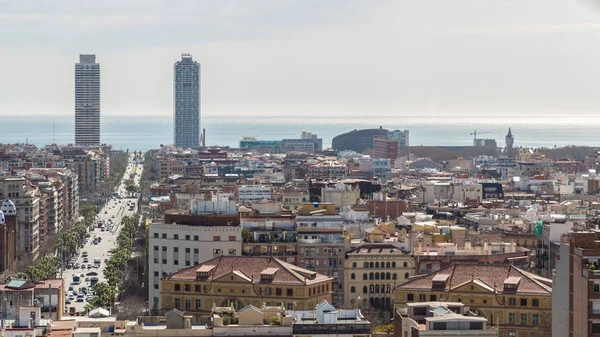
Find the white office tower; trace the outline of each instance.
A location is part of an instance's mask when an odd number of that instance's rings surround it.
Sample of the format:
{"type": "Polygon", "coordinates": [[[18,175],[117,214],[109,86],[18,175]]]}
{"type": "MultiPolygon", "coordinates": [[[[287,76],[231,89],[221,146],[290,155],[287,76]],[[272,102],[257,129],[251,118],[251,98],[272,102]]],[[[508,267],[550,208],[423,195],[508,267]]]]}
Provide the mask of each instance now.
{"type": "Polygon", "coordinates": [[[80,62],[75,64],[75,145],[100,145],[100,66],[95,59],[95,55],[80,54],[80,62]]]}
{"type": "Polygon", "coordinates": [[[178,147],[187,148],[197,148],[200,144],[200,63],[193,61],[191,54],[182,54],[182,60],[175,63],[174,68],[174,145],[178,147]]]}

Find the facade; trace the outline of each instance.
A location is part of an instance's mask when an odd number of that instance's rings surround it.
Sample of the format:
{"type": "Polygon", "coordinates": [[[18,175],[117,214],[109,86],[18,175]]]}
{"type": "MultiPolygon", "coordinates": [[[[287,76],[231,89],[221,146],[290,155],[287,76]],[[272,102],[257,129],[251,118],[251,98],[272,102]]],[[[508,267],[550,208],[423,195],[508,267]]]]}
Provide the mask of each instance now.
{"type": "Polygon", "coordinates": [[[0,296],[3,300],[3,320],[12,320],[17,327],[26,327],[30,324],[35,327],[45,325],[40,322],[40,319],[47,319],[61,320],[63,316],[63,310],[65,306],[65,294],[64,281],[61,279],[52,279],[34,283],[24,280],[13,280],[5,284],[0,284],[0,296]]]}
{"type": "Polygon", "coordinates": [[[547,336],[551,335],[552,281],[527,272],[513,266],[503,265],[454,264],[454,265],[433,273],[415,277],[403,284],[396,287],[395,294],[395,307],[405,309],[412,303],[429,302],[460,302],[469,306],[471,312],[478,316],[486,318],[490,325],[499,329],[501,336],[547,336]]]}
{"type": "Polygon", "coordinates": [[[192,267],[213,258],[221,256],[241,256],[242,249],[241,228],[238,216],[198,216],[166,214],[164,222],[150,224],[148,230],[148,241],[149,257],[148,261],[149,289],[149,308],[153,307],[155,302],[162,308],[161,296],[161,277],[175,273],[180,269],[192,267]]]}
{"type": "Polygon", "coordinates": [[[366,243],[347,252],[345,263],[344,277],[346,281],[344,286],[345,304],[354,307],[368,306],[392,311],[394,298],[393,291],[396,285],[404,282],[414,275],[414,260],[409,253],[404,251],[395,245],[386,243],[366,243]]]}
{"type": "Polygon", "coordinates": [[[9,271],[14,270],[14,264],[16,260],[18,243],[17,236],[17,223],[16,208],[13,202],[7,199],[2,204],[0,207],[0,273],[8,270],[9,271]]]}
{"type": "Polygon", "coordinates": [[[357,204],[360,197],[360,192],[359,188],[339,182],[335,186],[331,187],[321,187],[321,202],[326,203],[332,203],[336,205],[340,209],[346,206],[352,206],[357,204]]]}
{"type": "Polygon", "coordinates": [[[489,324],[484,317],[474,316],[464,304],[459,302],[425,302],[421,303],[410,303],[405,310],[397,309],[394,324],[394,333],[396,337],[417,337],[450,336],[466,336],[499,337],[498,330],[488,327],[489,324]]]}
{"type": "Polygon", "coordinates": [[[222,256],[207,261],[199,265],[185,269],[166,277],[161,280],[162,285],[161,302],[163,311],[172,308],[184,311],[186,314],[198,317],[211,313],[213,306],[229,307],[239,310],[249,305],[257,307],[272,306],[301,310],[308,310],[324,300],[331,301],[331,278],[317,273],[279,260],[273,257],[244,257],[222,256]]]}
{"type": "Polygon", "coordinates": [[[559,255],[556,262],[556,268],[553,277],[552,310],[552,337],[563,336],[567,337],[584,336],[600,336],[600,232],[595,230],[584,232],[572,232],[565,235],[561,239],[559,255]]]}
{"type": "Polygon", "coordinates": [[[241,221],[243,228],[248,231],[248,237],[243,237],[242,250],[242,255],[249,256],[274,256],[283,261],[294,264],[298,264],[297,238],[296,223],[294,218],[291,214],[275,215],[255,216],[248,214],[242,217],[241,221]]]}
{"type": "Polygon", "coordinates": [[[322,203],[317,205],[305,203],[297,212],[296,222],[298,237],[297,241],[298,245],[298,261],[300,266],[319,273],[333,278],[333,295],[332,300],[335,305],[342,305],[344,300],[344,253],[346,250],[346,242],[344,228],[344,219],[336,212],[334,204],[328,204],[322,203]]]}
{"type": "Polygon", "coordinates": [[[200,146],[200,64],[192,59],[191,54],[183,54],[181,61],[177,61],[174,66],[174,145],[183,148],[196,148],[200,146]]]}
{"type": "Polygon", "coordinates": [[[100,107],[101,103],[100,94],[100,66],[96,61],[95,55],[86,55],[82,54],[78,63],[75,64],[75,145],[100,145],[100,107]]]}
{"type": "Polygon", "coordinates": [[[398,158],[399,154],[398,150],[399,148],[397,140],[386,135],[387,136],[374,136],[373,141],[373,158],[378,159],[382,158],[385,159],[389,159],[392,167],[394,166],[394,161],[398,158]]]}
{"type": "Polygon", "coordinates": [[[272,198],[272,185],[239,185],[237,189],[238,199],[239,202],[258,202],[264,199],[271,200],[272,198]]]}
{"type": "Polygon", "coordinates": [[[396,140],[398,143],[398,148],[400,149],[411,146],[410,145],[409,140],[409,130],[393,130],[388,133],[389,137],[396,140]]]}

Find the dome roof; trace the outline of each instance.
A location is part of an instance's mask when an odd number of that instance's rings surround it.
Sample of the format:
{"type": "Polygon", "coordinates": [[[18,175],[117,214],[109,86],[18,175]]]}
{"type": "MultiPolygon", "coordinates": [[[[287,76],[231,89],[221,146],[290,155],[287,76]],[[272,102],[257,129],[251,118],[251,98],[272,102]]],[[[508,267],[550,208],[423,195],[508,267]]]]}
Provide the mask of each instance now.
{"type": "Polygon", "coordinates": [[[5,224],[5,219],[4,214],[1,210],[0,212],[0,226],[5,224]]]}
{"type": "Polygon", "coordinates": [[[0,211],[2,211],[3,212],[5,216],[12,216],[16,215],[16,207],[14,203],[10,200],[8,199],[4,201],[0,207],[0,211]]]}

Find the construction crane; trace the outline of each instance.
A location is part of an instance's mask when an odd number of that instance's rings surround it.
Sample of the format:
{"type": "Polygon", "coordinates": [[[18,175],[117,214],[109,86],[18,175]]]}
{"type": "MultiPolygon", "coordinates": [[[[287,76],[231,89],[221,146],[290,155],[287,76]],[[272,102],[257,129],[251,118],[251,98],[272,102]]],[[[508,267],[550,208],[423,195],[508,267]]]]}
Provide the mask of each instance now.
{"type": "Polygon", "coordinates": [[[475,143],[476,138],[477,140],[477,135],[480,134],[488,134],[492,132],[480,132],[478,133],[475,129],[473,133],[471,133],[469,134],[475,137],[473,139],[475,143]]]}

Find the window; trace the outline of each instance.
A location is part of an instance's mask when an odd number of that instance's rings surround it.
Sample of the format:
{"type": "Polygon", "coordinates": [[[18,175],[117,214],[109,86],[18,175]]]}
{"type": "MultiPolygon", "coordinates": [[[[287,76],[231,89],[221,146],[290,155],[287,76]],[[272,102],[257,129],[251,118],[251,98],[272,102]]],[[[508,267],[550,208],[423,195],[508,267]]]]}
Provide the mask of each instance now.
{"type": "Polygon", "coordinates": [[[397,280],[397,274],[395,273],[392,274],[392,279],[395,280],[397,280]]]}
{"type": "Polygon", "coordinates": [[[379,273],[375,273],[375,274],[374,277],[375,275],[375,280],[379,280],[379,273]]]}
{"type": "Polygon", "coordinates": [[[527,313],[521,313],[521,325],[527,325],[527,313]]]}
{"type": "Polygon", "coordinates": [[[271,288],[267,287],[266,289],[265,287],[265,295],[271,295],[271,288]]]}
{"type": "Polygon", "coordinates": [[[539,307],[539,299],[532,299],[532,306],[535,307],[539,307]]]}
{"type": "Polygon", "coordinates": [[[373,280],[374,278],[374,273],[372,272],[370,273],[369,274],[369,280],[373,280]]]}
{"type": "Polygon", "coordinates": [[[191,309],[191,301],[190,299],[186,299],[185,302],[185,309],[191,309]]]}
{"type": "Polygon", "coordinates": [[[276,288],[276,296],[282,296],[282,289],[280,288],[276,288]]]}
{"type": "Polygon", "coordinates": [[[353,285],[350,290],[351,293],[355,293],[356,291],[355,287],[353,285]]]}
{"type": "Polygon", "coordinates": [[[195,292],[201,292],[201,286],[199,285],[195,285],[195,292]]]}
{"type": "Polygon", "coordinates": [[[194,237],[194,241],[199,241],[199,236],[195,235],[194,237]]]}
{"type": "Polygon", "coordinates": [[[167,246],[162,246],[162,251],[165,252],[167,251],[167,246]]]}
{"type": "Polygon", "coordinates": [[[351,273],[351,279],[354,280],[355,278],[355,274],[353,273],[351,273]]]}
{"type": "Polygon", "coordinates": [[[191,249],[189,248],[185,248],[185,253],[190,253],[191,251],[191,249]]]}
{"type": "Polygon", "coordinates": [[[357,266],[356,262],[353,262],[352,265],[353,268],[356,268],[357,266]]]}
{"type": "Polygon", "coordinates": [[[159,259],[158,258],[154,258],[154,263],[157,264],[159,263],[159,259]]]}
{"type": "Polygon", "coordinates": [[[162,264],[167,264],[167,259],[162,259],[162,264]]]}
{"type": "Polygon", "coordinates": [[[516,332],[512,331],[508,332],[508,337],[516,337],[516,332]]]}
{"type": "Polygon", "coordinates": [[[404,262],[403,265],[403,267],[406,267],[404,268],[408,267],[408,263],[406,262],[404,262]]]}
{"type": "Polygon", "coordinates": [[[180,307],[180,300],[179,298],[175,298],[175,307],[176,309],[180,309],[181,305],[180,307]]]}
{"type": "Polygon", "coordinates": [[[200,299],[196,299],[195,302],[195,309],[200,309],[201,307],[201,301],[200,299]]]}
{"type": "Polygon", "coordinates": [[[173,239],[178,240],[179,239],[179,235],[178,234],[174,234],[173,237],[173,239]]]}
{"type": "Polygon", "coordinates": [[[390,266],[390,262],[387,262],[386,264],[386,268],[390,268],[391,264],[390,266]]]}
{"type": "Polygon", "coordinates": [[[516,314],[514,312],[510,312],[509,315],[509,324],[515,324],[516,322],[516,314]]]}
{"type": "Polygon", "coordinates": [[[194,254],[198,254],[199,253],[199,249],[198,248],[194,248],[194,254]]]}
{"type": "Polygon", "coordinates": [[[159,276],[159,272],[158,271],[154,271],[154,276],[159,276]]]}
{"type": "Polygon", "coordinates": [[[154,238],[159,238],[159,233],[154,233],[154,238]]]}
{"type": "Polygon", "coordinates": [[[181,288],[180,284],[175,284],[174,286],[174,290],[176,291],[180,291],[181,289],[181,288]]]}
{"type": "Polygon", "coordinates": [[[159,247],[158,246],[154,246],[154,251],[158,251],[159,249],[159,247]]]}
{"type": "Polygon", "coordinates": [[[191,290],[191,286],[186,284],[185,286],[184,284],[184,289],[186,292],[190,292],[191,290]]]}
{"type": "Polygon", "coordinates": [[[600,284],[598,283],[594,283],[594,287],[593,291],[596,292],[600,292],[600,284]]]}
{"type": "Polygon", "coordinates": [[[190,235],[186,235],[185,238],[185,240],[190,240],[190,235]]]}
{"type": "Polygon", "coordinates": [[[364,262],[363,267],[365,268],[369,268],[369,263],[368,262],[364,262]]]}
{"type": "Polygon", "coordinates": [[[363,280],[367,280],[368,278],[367,274],[365,272],[363,275],[363,280]]]}
{"type": "Polygon", "coordinates": [[[292,302],[288,302],[287,305],[287,310],[293,310],[294,304],[292,302]]]}
{"type": "Polygon", "coordinates": [[[188,260],[186,260],[185,263],[186,266],[190,266],[191,264],[192,263],[188,260]]]}
{"type": "Polygon", "coordinates": [[[520,306],[527,306],[527,299],[525,298],[521,298],[520,301],[520,306]]]}
{"type": "Polygon", "coordinates": [[[369,287],[369,293],[375,293],[375,287],[372,283],[369,287]]]}
{"type": "Polygon", "coordinates": [[[414,301],[414,295],[410,293],[408,294],[407,295],[407,301],[414,301]]]}
{"type": "Polygon", "coordinates": [[[409,273],[405,273],[404,277],[406,278],[404,279],[408,279],[410,276],[410,274],[409,273]]]}
{"type": "Polygon", "coordinates": [[[370,268],[374,268],[374,263],[372,262],[370,262],[369,266],[370,268]]]}
{"type": "Polygon", "coordinates": [[[179,249],[179,247],[173,247],[173,252],[178,253],[179,249]]]}
{"type": "Polygon", "coordinates": [[[368,292],[368,287],[367,286],[363,286],[363,294],[369,293],[368,292]]]}
{"type": "Polygon", "coordinates": [[[236,236],[229,236],[229,241],[236,241],[236,236]]]}
{"type": "Polygon", "coordinates": [[[430,301],[436,301],[437,298],[436,295],[430,295],[430,301]]]}
{"type": "Polygon", "coordinates": [[[163,239],[167,239],[167,234],[166,233],[162,233],[162,237],[163,239]]]}
{"type": "Polygon", "coordinates": [[[158,284],[154,284],[154,289],[159,289],[159,285],[158,284]]]}
{"type": "Polygon", "coordinates": [[[385,275],[385,279],[388,280],[392,279],[391,278],[391,273],[387,272],[385,275]]]}
{"type": "Polygon", "coordinates": [[[293,296],[293,290],[292,288],[288,288],[286,292],[286,295],[289,296],[293,296]]]}
{"type": "Polygon", "coordinates": [[[213,236],[213,241],[221,241],[221,237],[219,236],[213,236]]]}
{"type": "Polygon", "coordinates": [[[174,260],[174,265],[179,265],[179,260],[174,260]]]}
{"type": "Polygon", "coordinates": [[[423,302],[426,301],[425,296],[425,294],[419,294],[419,302],[423,302]]]}
{"type": "Polygon", "coordinates": [[[229,249],[228,251],[229,255],[236,255],[236,249],[229,249]]]}
{"type": "Polygon", "coordinates": [[[379,268],[379,262],[375,262],[375,268],[379,268]]]}
{"type": "Polygon", "coordinates": [[[396,262],[392,262],[392,268],[396,268],[396,262]]]}
{"type": "Polygon", "coordinates": [[[221,250],[219,249],[213,249],[213,254],[215,255],[219,255],[221,254],[221,250]]]}
{"type": "Polygon", "coordinates": [[[514,298],[508,298],[508,305],[511,306],[515,306],[516,304],[516,299],[514,298]]]}

